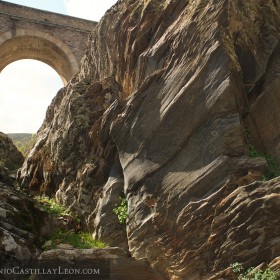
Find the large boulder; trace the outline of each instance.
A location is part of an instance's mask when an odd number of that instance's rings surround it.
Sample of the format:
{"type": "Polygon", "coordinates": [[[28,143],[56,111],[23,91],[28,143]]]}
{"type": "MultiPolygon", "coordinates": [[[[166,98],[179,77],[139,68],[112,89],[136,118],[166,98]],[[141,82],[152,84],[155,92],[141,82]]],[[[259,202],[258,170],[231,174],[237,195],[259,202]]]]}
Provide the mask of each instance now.
{"type": "MultiPolygon", "coordinates": [[[[38,141],[23,166],[22,182],[34,191],[55,195],[59,201],[84,217],[84,222],[98,234],[109,240],[105,225],[120,186],[112,184],[111,170],[119,161],[122,168],[120,177],[124,179],[124,193],[128,202],[128,216],[126,228],[129,250],[136,259],[146,259],[169,279],[208,279],[222,274],[232,262],[239,261],[251,266],[264,262],[268,263],[279,256],[279,219],[278,215],[280,202],[278,180],[266,183],[254,182],[260,180],[266,166],[264,158],[248,158],[248,126],[251,132],[251,141],[258,143],[256,134],[266,125],[271,125],[260,134],[263,143],[268,137],[274,137],[265,151],[273,152],[276,148],[278,134],[270,129],[278,125],[280,118],[276,113],[264,121],[258,116],[252,121],[247,117],[252,107],[252,116],[257,115],[260,107],[269,106],[261,100],[261,96],[278,94],[277,87],[278,75],[267,74],[272,57],[278,57],[278,44],[280,37],[280,5],[277,1],[233,0],[211,1],[159,0],[147,1],[121,0],[103,18],[93,32],[79,72],[64,89],[60,91],[49,108],[45,121],[39,132],[38,141]],[[249,96],[258,88],[258,100],[249,96]],[[259,81],[264,76],[266,80],[260,85],[259,81]]],[[[116,238],[122,238],[123,234],[121,230],[110,236],[116,238]]],[[[277,109],[276,101],[272,113],[277,109]]]]}

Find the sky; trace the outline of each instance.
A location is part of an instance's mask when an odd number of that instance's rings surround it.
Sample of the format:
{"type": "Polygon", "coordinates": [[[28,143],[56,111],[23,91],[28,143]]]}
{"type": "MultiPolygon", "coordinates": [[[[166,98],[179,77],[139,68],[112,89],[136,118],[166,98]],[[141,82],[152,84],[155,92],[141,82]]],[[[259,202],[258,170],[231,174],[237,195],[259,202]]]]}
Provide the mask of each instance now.
{"type": "MultiPolygon", "coordinates": [[[[46,110],[51,101],[63,84],[58,74],[48,65],[38,61],[25,59],[14,62],[5,67],[0,74],[0,131],[6,133],[36,133],[42,124],[45,116],[46,110]]],[[[99,21],[106,11],[118,1],[116,0],[11,0],[6,2],[8,2],[68,15],[78,17],[95,21],[99,21]]]]}

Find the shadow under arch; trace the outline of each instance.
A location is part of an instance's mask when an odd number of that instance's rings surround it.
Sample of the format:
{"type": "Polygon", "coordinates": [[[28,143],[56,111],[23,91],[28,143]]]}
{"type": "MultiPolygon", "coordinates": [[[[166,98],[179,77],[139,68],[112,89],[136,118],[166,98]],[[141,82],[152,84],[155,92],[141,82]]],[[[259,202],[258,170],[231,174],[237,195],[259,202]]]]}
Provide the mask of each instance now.
{"type": "Polygon", "coordinates": [[[78,70],[78,62],[71,50],[61,41],[53,36],[36,30],[22,29],[16,29],[15,33],[11,31],[0,34],[0,72],[9,64],[21,59],[34,59],[45,63],[52,67],[60,76],[64,84],[65,85],[78,70]]]}

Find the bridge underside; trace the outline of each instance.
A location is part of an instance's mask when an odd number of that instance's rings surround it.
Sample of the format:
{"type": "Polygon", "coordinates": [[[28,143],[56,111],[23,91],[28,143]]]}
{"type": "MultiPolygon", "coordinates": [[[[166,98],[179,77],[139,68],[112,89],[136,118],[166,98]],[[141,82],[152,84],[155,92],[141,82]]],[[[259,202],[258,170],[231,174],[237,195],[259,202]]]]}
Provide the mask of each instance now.
{"type": "Polygon", "coordinates": [[[4,42],[4,43],[0,45],[0,72],[9,64],[15,61],[22,59],[33,59],[41,61],[47,64],[57,71],[60,76],[65,84],[68,82],[77,69],[75,64],[71,63],[68,57],[62,49],[49,40],[38,37],[32,36],[18,36],[4,42]]]}

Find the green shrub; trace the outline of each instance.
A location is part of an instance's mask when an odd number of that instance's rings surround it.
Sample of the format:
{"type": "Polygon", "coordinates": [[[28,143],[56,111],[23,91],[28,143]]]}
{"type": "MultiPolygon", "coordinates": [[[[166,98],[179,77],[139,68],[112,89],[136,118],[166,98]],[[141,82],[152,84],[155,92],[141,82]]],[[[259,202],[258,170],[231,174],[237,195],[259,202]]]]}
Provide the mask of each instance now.
{"type": "Polygon", "coordinates": [[[84,249],[98,248],[102,248],[106,247],[106,244],[98,240],[94,240],[89,232],[83,232],[75,233],[70,231],[66,232],[58,231],[52,234],[50,238],[52,245],[47,249],[54,249],[56,248],[58,244],[67,244],[71,245],[75,248],[84,249]]]}
{"type": "Polygon", "coordinates": [[[237,275],[238,273],[238,279],[241,280],[279,280],[280,278],[279,274],[269,268],[268,268],[264,270],[252,268],[250,268],[246,270],[243,267],[241,263],[236,262],[236,263],[231,264],[232,269],[237,275]]]}
{"type": "Polygon", "coordinates": [[[118,205],[114,205],[116,206],[113,210],[113,211],[117,216],[120,223],[121,224],[125,224],[128,215],[127,204],[127,200],[125,198],[119,197],[120,201],[120,204],[118,205]]]}
{"type": "Polygon", "coordinates": [[[257,151],[253,145],[249,145],[249,157],[253,157],[251,158],[258,157],[264,157],[266,160],[268,166],[263,177],[264,181],[266,181],[277,177],[280,176],[280,166],[276,159],[272,157],[269,155],[267,155],[264,153],[257,151]]]}

